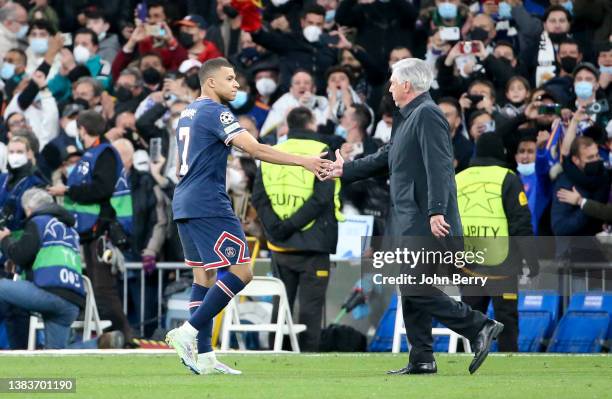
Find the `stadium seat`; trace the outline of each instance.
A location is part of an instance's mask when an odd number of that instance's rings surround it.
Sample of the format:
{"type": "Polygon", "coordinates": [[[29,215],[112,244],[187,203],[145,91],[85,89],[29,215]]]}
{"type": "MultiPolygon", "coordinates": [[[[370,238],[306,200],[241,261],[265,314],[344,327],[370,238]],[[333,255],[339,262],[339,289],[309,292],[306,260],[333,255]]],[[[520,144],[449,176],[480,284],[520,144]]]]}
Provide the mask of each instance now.
{"type": "MultiPolygon", "coordinates": [[[[289,306],[284,283],[279,279],[272,277],[255,276],[249,284],[229,302],[225,310],[221,335],[222,339],[221,346],[221,351],[228,351],[230,348],[230,332],[247,332],[254,331],[275,333],[274,347],[272,352],[278,353],[282,352],[283,335],[289,335],[292,351],[298,353],[300,352],[297,334],[306,330],[306,326],[302,324],[294,324],[289,306]],[[238,306],[239,297],[243,296],[255,297],[270,296],[279,296],[279,305],[277,322],[268,324],[241,324],[238,306]]],[[[241,350],[246,350],[246,346],[242,337],[238,333],[238,343],[241,350]]]]}
{"type": "MultiPolygon", "coordinates": [[[[112,324],[110,320],[101,320],[99,315],[91,282],[88,277],[83,275],[82,278],[85,286],[86,298],[83,321],[76,321],[72,323],[71,328],[83,330],[83,341],[87,341],[91,339],[92,331],[96,331],[97,337],[102,334],[104,329],[110,327],[112,324]]],[[[30,316],[28,339],[28,350],[34,350],[36,346],[36,330],[44,329],[44,322],[41,316],[36,314],[30,316]]]]}
{"type": "Polygon", "coordinates": [[[539,352],[546,339],[550,337],[557,321],[559,306],[559,296],[557,292],[553,290],[543,290],[541,291],[520,291],[518,307],[519,315],[519,331],[518,344],[520,352],[539,352]]]}
{"type": "Polygon", "coordinates": [[[571,298],[568,310],[559,323],[550,341],[548,352],[575,353],[589,353],[600,352],[605,341],[608,331],[612,314],[612,293],[600,292],[575,293],[571,298]]]}
{"type": "MultiPolygon", "coordinates": [[[[469,340],[449,329],[444,327],[432,327],[432,334],[434,337],[439,336],[449,336],[448,349],[448,353],[457,353],[457,348],[458,340],[462,339],[464,350],[467,353],[471,353],[471,348],[469,340]]],[[[392,350],[393,353],[399,353],[401,345],[401,337],[406,334],[406,329],[403,320],[401,298],[398,297],[396,311],[394,332],[392,350]]],[[[459,301],[461,297],[451,297],[459,301]]]]}

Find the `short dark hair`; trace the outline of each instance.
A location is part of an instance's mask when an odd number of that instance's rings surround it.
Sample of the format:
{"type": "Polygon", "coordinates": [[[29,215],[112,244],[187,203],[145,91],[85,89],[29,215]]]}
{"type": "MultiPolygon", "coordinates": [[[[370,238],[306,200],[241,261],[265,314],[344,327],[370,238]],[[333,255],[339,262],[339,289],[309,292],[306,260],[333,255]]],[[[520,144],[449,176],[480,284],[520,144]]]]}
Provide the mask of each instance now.
{"type": "Polygon", "coordinates": [[[347,77],[349,80],[350,84],[352,84],[354,79],[354,77],[350,70],[346,67],[341,65],[336,65],[327,69],[326,73],[325,74],[325,81],[327,81],[331,75],[331,74],[336,73],[344,73],[347,77]]]}
{"type": "Polygon", "coordinates": [[[85,15],[87,19],[102,19],[106,22],[108,22],[108,20],[106,16],[99,10],[94,8],[95,9],[89,9],[85,10],[85,15]]]}
{"type": "Polygon", "coordinates": [[[584,136],[580,136],[575,138],[570,147],[570,151],[569,153],[570,157],[574,156],[579,157],[580,149],[585,147],[589,147],[593,145],[596,145],[596,142],[590,137],[584,136]]]}
{"type": "Polygon", "coordinates": [[[86,110],[80,112],[77,118],[77,127],[83,127],[88,135],[94,137],[98,137],[102,136],[105,132],[106,126],[106,122],[100,113],[93,110],[86,110]]]}
{"type": "Polygon", "coordinates": [[[22,59],[24,65],[28,64],[27,63],[27,56],[24,50],[23,50],[19,48],[11,48],[11,49],[7,51],[7,53],[11,52],[19,54],[22,59]]]}
{"type": "Polygon", "coordinates": [[[353,119],[357,122],[358,127],[362,133],[365,133],[367,129],[371,122],[372,117],[369,108],[362,104],[355,103],[350,106],[354,111],[353,115],[353,119]]]}
{"type": "Polygon", "coordinates": [[[579,52],[582,53],[582,51],[579,43],[574,39],[570,37],[564,37],[559,43],[559,48],[563,45],[575,45],[578,49],[579,52]]]}
{"type": "Polygon", "coordinates": [[[502,46],[508,47],[512,49],[514,55],[516,56],[516,51],[512,43],[506,40],[503,40],[496,42],[494,48],[496,48],[502,46]]]}
{"type": "Polygon", "coordinates": [[[287,116],[287,124],[290,129],[306,129],[308,125],[315,121],[314,115],[312,113],[308,108],[304,107],[297,107],[292,109],[287,116]]]}
{"type": "Polygon", "coordinates": [[[443,104],[447,104],[455,108],[456,111],[458,116],[461,116],[461,107],[457,99],[453,97],[448,96],[442,98],[438,100],[438,105],[443,104]]]}
{"type": "Polygon", "coordinates": [[[92,30],[88,28],[80,28],[75,32],[74,37],[76,40],[77,35],[82,34],[89,34],[92,40],[92,43],[96,46],[100,45],[99,44],[98,37],[96,33],[92,30]]]}
{"type": "Polygon", "coordinates": [[[312,5],[305,6],[302,11],[300,15],[301,19],[305,18],[307,14],[316,14],[325,17],[326,11],[324,7],[317,4],[310,4],[312,5]]]}
{"type": "Polygon", "coordinates": [[[213,74],[221,68],[224,67],[231,68],[235,68],[227,59],[219,57],[221,58],[216,58],[206,61],[201,67],[198,73],[198,75],[201,85],[213,74]]]}
{"type": "Polygon", "coordinates": [[[58,31],[52,26],[50,22],[44,19],[37,19],[33,21],[32,21],[29,26],[28,35],[32,32],[33,29],[38,29],[47,31],[51,36],[55,35],[58,31]]]}
{"type": "Polygon", "coordinates": [[[492,100],[495,101],[496,97],[496,92],[495,87],[491,81],[484,79],[476,79],[469,84],[467,92],[469,93],[472,88],[476,85],[478,84],[483,85],[488,87],[491,93],[492,100]]]}
{"type": "Polygon", "coordinates": [[[572,20],[572,17],[570,12],[562,6],[560,5],[553,5],[548,8],[545,12],[542,20],[545,22],[548,18],[552,12],[556,12],[559,11],[564,13],[571,24],[572,20]]]}
{"type": "Polygon", "coordinates": [[[492,120],[493,118],[494,117],[490,113],[483,109],[479,110],[477,110],[471,113],[468,122],[468,129],[471,129],[472,126],[476,118],[477,118],[483,115],[488,115],[492,120]]]}

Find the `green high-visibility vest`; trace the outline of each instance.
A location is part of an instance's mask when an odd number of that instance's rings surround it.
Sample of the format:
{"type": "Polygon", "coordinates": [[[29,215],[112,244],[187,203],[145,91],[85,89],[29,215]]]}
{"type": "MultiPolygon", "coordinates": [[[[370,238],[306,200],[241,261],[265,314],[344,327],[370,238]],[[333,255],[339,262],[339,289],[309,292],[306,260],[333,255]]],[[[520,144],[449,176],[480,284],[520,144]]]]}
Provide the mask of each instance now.
{"type": "MultiPolygon", "coordinates": [[[[315,178],[314,174],[299,166],[278,165],[262,162],[261,167],[263,185],[271,203],[273,209],[279,218],[284,220],[292,216],[313,194],[315,178]]],[[[302,139],[289,139],[283,143],[273,146],[280,151],[301,156],[317,155],[326,150],[327,145],[318,141],[302,139]]],[[[340,187],[340,181],[336,178],[334,198],[336,220],[341,221],[345,219],[340,210],[340,201],[339,197],[340,187]]],[[[315,221],[313,220],[301,230],[306,230],[312,227],[315,221]]]]}
{"type": "Polygon", "coordinates": [[[507,174],[512,172],[508,169],[497,166],[476,166],[467,169],[456,175],[458,204],[464,235],[464,245],[466,251],[483,251],[485,262],[480,266],[497,266],[506,260],[509,251],[508,226],[507,218],[504,210],[502,196],[502,185],[507,174]]]}

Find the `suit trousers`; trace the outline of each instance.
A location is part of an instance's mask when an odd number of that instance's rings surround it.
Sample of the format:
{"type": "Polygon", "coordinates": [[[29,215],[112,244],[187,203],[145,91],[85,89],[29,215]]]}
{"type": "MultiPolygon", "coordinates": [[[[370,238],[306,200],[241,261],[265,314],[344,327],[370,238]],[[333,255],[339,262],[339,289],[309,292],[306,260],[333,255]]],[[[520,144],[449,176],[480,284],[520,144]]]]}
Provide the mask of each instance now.
{"type": "Polygon", "coordinates": [[[469,305],[455,300],[436,288],[429,287],[429,295],[402,295],[403,315],[407,338],[411,346],[409,357],[409,363],[422,363],[434,361],[433,350],[433,338],[431,333],[432,325],[432,317],[434,317],[448,328],[472,341],[473,341],[488,319],[483,313],[472,309],[469,305]]]}

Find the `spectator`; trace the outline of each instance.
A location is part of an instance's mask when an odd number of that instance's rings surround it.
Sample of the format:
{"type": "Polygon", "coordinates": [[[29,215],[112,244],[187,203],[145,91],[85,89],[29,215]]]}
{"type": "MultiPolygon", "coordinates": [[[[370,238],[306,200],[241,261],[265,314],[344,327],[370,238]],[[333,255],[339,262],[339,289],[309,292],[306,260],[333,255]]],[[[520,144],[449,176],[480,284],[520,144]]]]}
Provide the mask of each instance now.
{"type": "Polygon", "coordinates": [[[43,20],[47,21],[53,30],[56,31],[59,29],[59,19],[57,13],[54,8],[49,5],[47,0],[35,0],[35,7],[31,8],[28,13],[28,20],[31,21],[43,20]]]}
{"type": "Polygon", "coordinates": [[[334,18],[339,25],[357,28],[357,33],[355,44],[362,46],[374,60],[386,59],[393,48],[400,46],[413,47],[414,23],[418,14],[418,10],[411,2],[392,0],[388,2],[355,0],[341,0],[334,18]]]}
{"type": "Polygon", "coordinates": [[[73,86],[72,95],[72,99],[76,102],[80,100],[87,104],[88,109],[94,110],[98,112],[102,112],[102,96],[104,92],[102,84],[96,79],[89,77],[81,77],[73,86]]]}
{"type": "Polygon", "coordinates": [[[205,20],[199,15],[189,15],[176,23],[180,28],[178,40],[180,45],[189,52],[189,58],[196,59],[202,63],[210,59],[221,57],[224,56],[214,43],[206,39],[207,28],[208,26],[205,20]]]}
{"type": "Polygon", "coordinates": [[[150,89],[144,86],[143,78],[141,72],[135,68],[128,68],[121,72],[114,86],[114,92],[116,100],[114,110],[115,114],[119,114],[125,111],[135,112],[138,106],[150,93],[150,89]]]}
{"type": "Polygon", "coordinates": [[[465,169],[469,166],[469,162],[473,155],[474,151],[474,144],[464,135],[461,119],[461,109],[458,101],[451,97],[446,97],[438,100],[438,105],[444,114],[449,124],[453,146],[454,158],[454,164],[455,172],[458,173],[465,169]]]}
{"type": "Polygon", "coordinates": [[[279,75],[278,77],[279,70],[278,65],[262,63],[254,66],[250,71],[254,77],[255,87],[257,94],[254,107],[251,112],[252,117],[255,119],[258,131],[262,127],[270,111],[270,108],[272,104],[280,95],[278,88],[279,75]]]}
{"type": "Polygon", "coordinates": [[[291,34],[260,30],[251,34],[254,41],[280,57],[281,79],[281,87],[285,88],[289,86],[290,77],[294,77],[298,70],[304,69],[314,76],[314,83],[322,92],[325,85],[325,71],[336,63],[337,57],[337,50],[329,46],[330,40],[329,35],[322,33],[325,20],[325,9],[317,5],[312,5],[304,8],[300,22],[303,30],[298,34],[291,34]]]}
{"type": "Polygon", "coordinates": [[[7,100],[11,99],[16,88],[22,82],[26,75],[27,56],[21,49],[13,48],[4,54],[2,67],[0,70],[0,77],[4,83],[4,90],[6,94],[7,100]]]}
{"type": "MultiPolygon", "coordinates": [[[[554,186],[555,193],[562,189],[571,190],[574,186],[582,197],[601,202],[607,202],[610,186],[610,174],[603,166],[603,162],[600,157],[596,143],[590,137],[576,137],[570,146],[569,155],[563,162],[563,172],[556,180],[554,186]]],[[[601,230],[601,224],[597,220],[585,215],[581,209],[559,201],[556,195],[553,199],[551,214],[552,228],[555,235],[562,236],[593,236],[601,230]]]]}
{"type": "MultiPolygon", "coordinates": [[[[29,47],[26,49],[27,61],[26,73],[30,75],[37,69],[38,69],[45,60],[49,49],[50,40],[54,40],[53,37],[57,33],[46,20],[35,20],[30,25],[28,36],[29,47]]],[[[60,68],[61,63],[59,54],[57,52],[54,58],[50,64],[50,70],[46,73],[47,78],[51,78],[57,74],[60,68]]]]}
{"type": "Polygon", "coordinates": [[[19,41],[25,39],[28,29],[28,22],[26,10],[19,4],[11,2],[11,3],[6,4],[0,8],[0,54],[6,54],[10,49],[19,48],[20,44],[19,41]]]}
{"type": "Polygon", "coordinates": [[[513,118],[523,113],[526,107],[531,89],[528,81],[521,76],[515,76],[509,80],[506,86],[505,95],[505,103],[501,108],[499,112],[508,118],[513,118]]]}
{"type": "Polygon", "coordinates": [[[264,136],[281,125],[286,115],[293,107],[304,106],[308,108],[313,112],[316,121],[318,125],[325,125],[326,121],[326,114],[328,103],[327,98],[316,95],[316,88],[313,77],[309,72],[302,70],[297,70],[292,77],[290,90],[279,98],[273,105],[261,129],[261,135],[264,136]]]}
{"type": "MultiPolygon", "coordinates": [[[[216,2],[216,17],[221,23],[208,27],[208,40],[213,43],[215,46],[226,58],[238,52],[240,37],[243,31],[241,31],[241,24],[244,17],[239,14],[238,10],[232,6],[232,0],[221,0],[216,2]]],[[[204,21],[207,19],[196,15],[204,21]]]]}
{"type": "Polygon", "coordinates": [[[114,148],[104,140],[105,121],[100,114],[92,110],[80,112],[77,121],[79,132],[79,140],[83,145],[85,152],[79,163],[69,176],[67,186],[58,184],[47,189],[52,196],[64,196],[64,207],[75,216],[88,274],[92,282],[100,317],[111,320],[113,329],[122,331],[127,341],[131,341],[132,333],[128,322],[123,312],[116,285],[116,277],[112,274],[110,265],[104,262],[98,252],[98,247],[103,248],[108,247],[106,235],[113,225],[113,239],[116,243],[125,245],[126,235],[130,234],[132,213],[130,193],[121,160],[114,148]]]}
{"type": "Polygon", "coordinates": [[[103,13],[97,10],[87,11],[85,15],[87,19],[86,26],[87,28],[92,30],[97,35],[98,41],[98,50],[97,52],[100,57],[110,65],[113,61],[120,48],[118,36],[115,34],[109,32],[110,28],[110,23],[103,13]]]}
{"type": "Polygon", "coordinates": [[[75,33],[74,42],[74,50],[71,52],[64,48],[61,52],[61,66],[59,74],[49,81],[49,88],[58,101],[65,101],[69,98],[71,83],[76,81],[81,77],[89,75],[99,81],[103,88],[110,89],[110,65],[97,54],[99,48],[98,35],[90,29],[82,28],[75,33]]]}
{"type": "Polygon", "coordinates": [[[605,98],[607,98],[608,102],[612,104],[612,43],[609,42],[605,45],[601,45],[599,49],[597,58],[597,62],[599,66],[600,75],[599,82],[600,89],[605,92],[605,98]]]}
{"type": "Polygon", "coordinates": [[[469,134],[472,141],[476,143],[482,134],[489,133],[493,133],[496,131],[496,127],[495,122],[491,114],[490,114],[485,110],[477,110],[471,114],[468,123],[469,134]]]}

